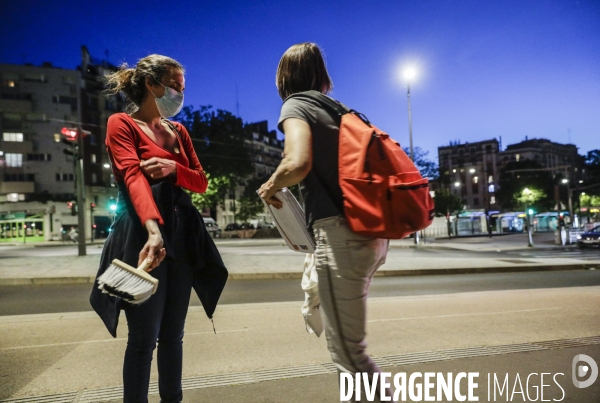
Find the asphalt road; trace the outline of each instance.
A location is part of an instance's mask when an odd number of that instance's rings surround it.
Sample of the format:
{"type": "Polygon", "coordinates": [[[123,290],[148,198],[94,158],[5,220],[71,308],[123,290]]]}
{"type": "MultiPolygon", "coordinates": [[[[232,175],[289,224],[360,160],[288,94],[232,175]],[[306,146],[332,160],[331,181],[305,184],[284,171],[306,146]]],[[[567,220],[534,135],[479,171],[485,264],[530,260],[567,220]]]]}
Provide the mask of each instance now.
{"type": "MultiPolygon", "coordinates": [[[[443,275],[406,277],[376,277],[372,283],[369,295],[373,297],[407,296],[444,294],[479,291],[594,286],[600,285],[600,270],[583,270],[579,271],[566,271],[443,275]]],[[[0,315],[16,315],[46,313],[91,311],[88,301],[91,284],[11,286],[0,287],[0,315]]],[[[267,302],[300,301],[304,299],[298,278],[289,280],[247,280],[229,281],[221,298],[220,304],[233,304],[267,302]]],[[[189,305],[200,305],[198,298],[193,293],[189,305]]]]}

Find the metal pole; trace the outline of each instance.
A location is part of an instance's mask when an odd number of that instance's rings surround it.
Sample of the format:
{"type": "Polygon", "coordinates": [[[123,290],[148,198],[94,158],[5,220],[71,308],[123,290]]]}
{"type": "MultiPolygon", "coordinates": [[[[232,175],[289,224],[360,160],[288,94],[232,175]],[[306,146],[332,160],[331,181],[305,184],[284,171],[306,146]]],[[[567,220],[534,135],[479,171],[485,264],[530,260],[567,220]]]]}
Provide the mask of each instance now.
{"type": "MultiPolygon", "coordinates": [[[[414,164],[413,138],[412,133],[412,117],[410,93],[410,81],[407,81],[407,90],[408,112],[408,117],[409,135],[410,157],[414,164]]],[[[417,245],[419,244],[419,235],[418,231],[414,233],[414,244],[417,245]]]]}
{"type": "Polygon", "coordinates": [[[407,87],[408,110],[408,119],[409,133],[410,153],[410,157],[413,162],[414,162],[413,142],[412,129],[412,114],[411,107],[410,86],[410,82],[408,82],[407,87]]]}
{"type": "Polygon", "coordinates": [[[83,168],[84,149],[83,132],[79,127],[77,130],[77,142],[78,148],[76,156],[73,157],[76,158],[76,182],[78,214],[78,256],[86,256],[86,237],[85,214],[85,202],[83,168]]]}

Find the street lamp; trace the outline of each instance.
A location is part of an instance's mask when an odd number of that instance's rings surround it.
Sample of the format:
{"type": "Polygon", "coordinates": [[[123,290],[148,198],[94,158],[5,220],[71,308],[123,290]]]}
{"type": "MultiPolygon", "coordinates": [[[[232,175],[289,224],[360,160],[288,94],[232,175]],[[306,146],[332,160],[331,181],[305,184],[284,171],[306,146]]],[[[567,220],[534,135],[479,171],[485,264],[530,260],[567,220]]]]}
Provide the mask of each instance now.
{"type": "MultiPolygon", "coordinates": [[[[411,68],[407,68],[404,72],[404,78],[406,79],[407,87],[407,94],[408,116],[409,139],[410,151],[410,157],[414,164],[413,138],[412,135],[412,117],[410,93],[410,84],[416,75],[415,69],[411,68]]],[[[415,231],[414,236],[414,244],[417,245],[419,244],[419,233],[415,231]]]]}
{"type": "Polygon", "coordinates": [[[407,94],[408,116],[409,135],[410,155],[410,159],[414,162],[413,140],[412,133],[412,115],[411,106],[410,89],[410,85],[416,74],[415,70],[412,68],[407,68],[404,72],[404,77],[407,83],[407,94]]]}

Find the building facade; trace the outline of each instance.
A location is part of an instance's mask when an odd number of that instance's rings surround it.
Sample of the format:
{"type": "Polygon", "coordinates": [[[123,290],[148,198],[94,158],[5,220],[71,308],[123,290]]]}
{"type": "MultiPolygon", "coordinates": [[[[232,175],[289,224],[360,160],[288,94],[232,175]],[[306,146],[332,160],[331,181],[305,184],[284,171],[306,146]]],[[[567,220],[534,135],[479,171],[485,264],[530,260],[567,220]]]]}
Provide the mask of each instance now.
{"type": "MultiPolygon", "coordinates": [[[[276,130],[269,130],[267,120],[254,123],[248,124],[252,132],[252,137],[246,141],[246,145],[252,157],[254,168],[254,173],[252,177],[246,179],[259,178],[269,179],[267,178],[274,173],[282,158],[284,145],[284,141],[277,139],[277,134],[276,130]]],[[[217,210],[217,215],[216,220],[219,226],[224,227],[228,224],[235,222],[236,199],[243,193],[245,184],[241,184],[225,203],[225,208],[219,207],[217,210]]],[[[269,212],[265,210],[255,218],[256,223],[271,223],[272,221],[269,212]]]]}
{"type": "Polygon", "coordinates": [[[508,145],[506,149],[500,153],[500,162],[502,166],[506,166],[510,162],[527,160],[539,163],[541,167],[550,170],[553,176],[559,175],[564,178],[568,178],[571,184],[576,184],[582,179],[583,159],[578,153],[577,147],[572,144],[564,144],[556,143],[546,139],[527,139],[519,143],[508,145]]]}
{"type": "Polygon", "coordinates": [[[500,206],[496,202],[495,193],[499,177],[498,167],[499,157],[499,141],[494,139],[477,142],[461,144],[457,142],[446,146],[438,147],[438,154],[440,177],[439,186],[447,189],[457,196],[462,199],[465,209],[498,210],[500,206]]]}
{"type": "MultiPolygon", "coordinates": [[[[59,239],[65,228],[76,225],[77,219],[71,212],[68,202],[75,200],[75,162],[72,155],[65,154],[64,150],[69,147],[60,141],[66,137],[62,133],[63,128],[81,129],[85,132],[83,149],[85,204],[76,208],[84,208],[86,215],[85,236],[91,238],[94,222],[109,222],[111,214],[108,200],[116,195],[116,189],[111,186],[111,175],[104,144],[107,118],[121,107],[120,100],[102,95],[104,71],[115,67],[91,58],[86,48],[82,46],[82,65],[72,70],[53,67],[49,62],[40,66],[0,64],[0,134],[0,216],[13,217],[17,211],[22,216],[27,227],[27,217],[53,216],[42,228],[44,240],[59,239]]],[[[7,223],[3,226],[0,218],[0,226],[5,232],[0,234],[0,240],[12,238],[14,226],[5,219],[7,223]]],[[[38,223],[36,234],[40,227],[38,223]]]]}

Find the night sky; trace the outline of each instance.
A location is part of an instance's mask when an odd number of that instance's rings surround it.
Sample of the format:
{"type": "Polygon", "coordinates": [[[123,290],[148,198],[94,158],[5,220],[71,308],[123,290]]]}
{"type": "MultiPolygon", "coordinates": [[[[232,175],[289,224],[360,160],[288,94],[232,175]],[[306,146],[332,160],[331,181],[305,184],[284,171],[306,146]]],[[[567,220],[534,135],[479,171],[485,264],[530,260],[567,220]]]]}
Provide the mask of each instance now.
{"type": "Polygon", "coordinates": [[[74,68],[80,63],[80,45],[86,45],[93,57],[106,58],[113,64],[132,63],[153,52],[168,55],[180,61],[187,69],[186,105],[207,105],[237,113],[236,89],[240,115],[246,123],[267,119],[271,128],[275,128],[281,104],[273,81],[278,61],[289,45],[312,40],[323,47],[334,86],[333,96],[369,117],[371,121],[407,147],[408,137],[406,89],[401,74],[403,66],[413,65],[419,73],[411,87],[412,97],[414,145],[430,151],[430,157],[437,160],[437,147],[455,140],[470,142],[502,137],[503,148],[528,136],[577,145],[581,154],[600,146],[600,0],[410,1],[183,1],[166,3],[155,1],[12,1],[0,2],[1,34],[0,62],[17,64],[51,62],[57,67],[74,68]]]}

